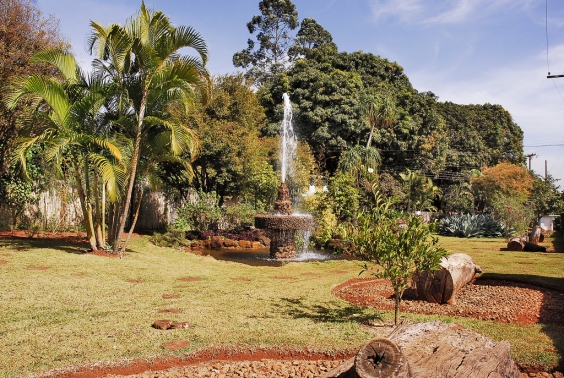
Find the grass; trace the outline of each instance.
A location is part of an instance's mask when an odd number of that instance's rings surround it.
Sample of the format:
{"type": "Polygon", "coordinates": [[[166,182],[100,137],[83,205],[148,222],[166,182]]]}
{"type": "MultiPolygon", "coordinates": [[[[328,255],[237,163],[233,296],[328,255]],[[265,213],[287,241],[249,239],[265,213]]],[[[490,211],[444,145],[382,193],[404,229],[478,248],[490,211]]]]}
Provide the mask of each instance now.
{"type": "MultiPolygon", "coordinates": [[[[127,257],[121,260],[80,253],[82,246],[52,241],[0,239],[0,259],[8,262],[0,266],[1,304],[0,331],[3,347],[0,356],[0,377],[10,377],[72,365],[171,354],[182,354],[212,346],[286,346],[328,352],[358,347],[373,337],[359,323],[380,317],[389,322],[393,320],[393,313],[358,307],[331,295],[331,288],[357,275],[361,269],[355,261],[332,261],[320,263],[290,263],[280,267],[253,267],[236,263],[226,263],[172,249],[155,247],[143,238],[133,241],[127,257]],[[194,328],[162,332],[151,327],[152,321],[165,318],[190,322],[194,328]],[[162,343],[184,338],[192,343],[189,349],[173,352],[162,349],[162,343]],[[157,313],[166,308],[180,309],[180,314],[157,313]],[[196,277],[202,281],[182,282],[182,277],[196,277]],[[165,294],[177,294],[179,298],[163,299],[165,294]],[[247,278],[251,281],[232,280],[232,278],[247,278]],[[127,280],[143,280],[143,283],[132,283],[127,280]],[[318,276],[302,275],[315,272],[318,276]],[[36,267],[49,267],[42,271],[36,267]]],[[[504,240],[441,238],[441,244],[451,251],[469,253],[488,275],[512,277],[564,288],[564,255],[499,252],[504,240]],[[520,260],[533,264],[522,265],[520,260]]],[[[545,325],[522,326],[480,321],[472,319],[440,317],[445,322],[455,322],[497,340],[508,340],[512,346],[512,355],[519,364],[553,367],[559,364],[564,348],[561,327],[545,325]]],[[[401,314],[414,321],[431,321],[439,317],[401,314]]]]}

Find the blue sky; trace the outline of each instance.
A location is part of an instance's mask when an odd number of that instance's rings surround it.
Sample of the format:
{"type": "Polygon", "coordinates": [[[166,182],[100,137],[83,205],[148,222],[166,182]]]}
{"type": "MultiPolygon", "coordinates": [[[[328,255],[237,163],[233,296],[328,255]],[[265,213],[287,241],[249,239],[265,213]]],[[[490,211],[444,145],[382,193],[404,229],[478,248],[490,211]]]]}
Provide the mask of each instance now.
{"type": "MultiPolygon", "coordinates": [[[[464,104],[500,104],[511,113],[515,121],[524,131],[525,154],[536,153],[531,166],[537,173],[544,174],[545,160],[550,174],[562,180],[559,184],[564,188],[564,79],[546,79],[549,68],[552,74],[564,74],[564,2],[560,0],[501,0],[294,0],[301,20],[307,17],[314,18],[331,33],[340,51],[354,52],[359,50],[376,54],[401,64],[416,90],[434,92],[440,100],[464,104]],[[547,60],[547,33],[548,37],[548,65],[547,60]]],[[[259,0],[146,0],[146,4],[165,12],[175,24],[192,26],[202,34],[210,48],[209,69],[213,75],[236,72],[232,64],[232,54],[245,48],[249,35],[246,24],[258,11],[259,0]]],[[[88,66],[92,58],[85,52],[84,42],[90,30],[90,20],[108,23],[122,23],[138,10],[141,0],[36,0],[41,10],[58,18],[63,34],[68,37],[82,65],[88,66]]]]}

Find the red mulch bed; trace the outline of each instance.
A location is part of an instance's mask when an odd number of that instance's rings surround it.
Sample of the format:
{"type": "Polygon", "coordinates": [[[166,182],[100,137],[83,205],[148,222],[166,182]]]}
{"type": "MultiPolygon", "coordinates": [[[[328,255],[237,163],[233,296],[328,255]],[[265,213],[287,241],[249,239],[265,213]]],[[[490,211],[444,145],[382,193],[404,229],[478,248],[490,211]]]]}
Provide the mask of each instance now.
{"type": "MultiPolygon", "coordinates": [[[[400,311],[411,313],[469,317],[484,320],[491,320],[506,323],[526,325],[541,323],[564,324],[564,314],[561,310],[564,306],[564,293],[536,286],[519,283],[497,280],[478,279],[473,283],[466,285],[458,292],[455,304],[435,304],[417,299],[414,290],[407,289],[400,305],[400,311]]],[[[355,278],[349,280],[333,289],[333,294],[356,305],[373,307],[383,310],[390,310],[394,309],[393,291],[390,281],[374,278],[355,278]]]]}

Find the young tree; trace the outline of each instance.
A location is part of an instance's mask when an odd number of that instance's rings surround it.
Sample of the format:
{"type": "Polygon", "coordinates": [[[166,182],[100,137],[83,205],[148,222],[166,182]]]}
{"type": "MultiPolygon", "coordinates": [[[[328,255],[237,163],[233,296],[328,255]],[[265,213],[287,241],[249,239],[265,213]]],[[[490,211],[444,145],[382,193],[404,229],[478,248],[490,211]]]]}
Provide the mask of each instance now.
{"type": "Polygon", "coordinates": [[[300,58],[307,58],[313,49],[315,49],[326,46],[331,46],[336,51],[337,47],[333,42],[332,35],[325,29],[313,18],[306,18],[302,20],[300,28],[297,34],[293,45],[289,48],[288,53],[290,59],[294,61],[300,58]]]}
{"type": "MultiPolygon", "coordinates": [[[[447,256],[447,251],[438,245],[438,239],[433,237],[427,225],[418,217],[411,214],[398,213],[390,210],[390,203],[381,203],[368,212],[362,212],[357,216],[357,226],[351,226],[350,235],[354,255],[365,261],[377,264],[382,268],[376,272],[370,270],[372,275],[390,280],[394,291],[395,310],[394,315],[395,324],[398,324],[401,299],[405,289],[409,287],[412,275],[417,272],[437,269],[443,256],[447,256]]],[[[369,267],[365,262],[363,272],[369,271],[369,267]]]]}
{"type": "Polygon", "coordinates": [[[247,70],[247,76],[253,78],[258,86],[268,83],[279,73],[283,72],[288,61],[288,50],[292,41],[289,32],[297,28],[298,24],[298,13],[295,6],[291,0],[264,0],[259,3],[260,15],[255,15],[247,25],[250,34],[256,34],[256,39],[259,44],[258,48],[255,48],[255,42],[249,38],[247,48],[233,55],[233,63],[235,67],[241,67],[247,70]]]}
{"type": "Polygon", "coordinates": [[[503,222],[505,231],[505,239],[508,241],[512,230],[519,235],[523,235],[528,229],[530,222],[534,220],[534,210],[530,205],[526,203],[526,197],[515,194],[507,195],[496,191],[491,197],[490,202],[495,218],[503,222]]]}

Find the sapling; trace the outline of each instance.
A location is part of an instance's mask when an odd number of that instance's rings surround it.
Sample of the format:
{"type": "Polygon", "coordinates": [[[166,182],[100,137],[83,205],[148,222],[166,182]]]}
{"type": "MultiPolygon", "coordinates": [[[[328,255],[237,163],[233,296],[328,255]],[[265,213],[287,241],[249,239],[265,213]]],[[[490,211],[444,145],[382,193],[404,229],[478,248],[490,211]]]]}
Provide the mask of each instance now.
{"type": "Polygon", "coordinates": [[[411,214],[399,213],[389,209],[387,205],[379,205],[371,211],[359,213],[356,226],[351,226],[351,240],[353,244],[353,253],[363,261],[363,269],[360,274],[369,271],[368,261],[379,265],[382,269],[375,271],[370,269],[370,274],[377,277],[391,280],[394,292],[395,312],[394,320],[397,326],[401,299],[405,289],[409,287],[412,275],[416,272],[436,270],[439,266],[442,257],[446,256],[447,250],[437,245],[439,239],[432,236],[428,226],[417,216],[411,214]]]}

